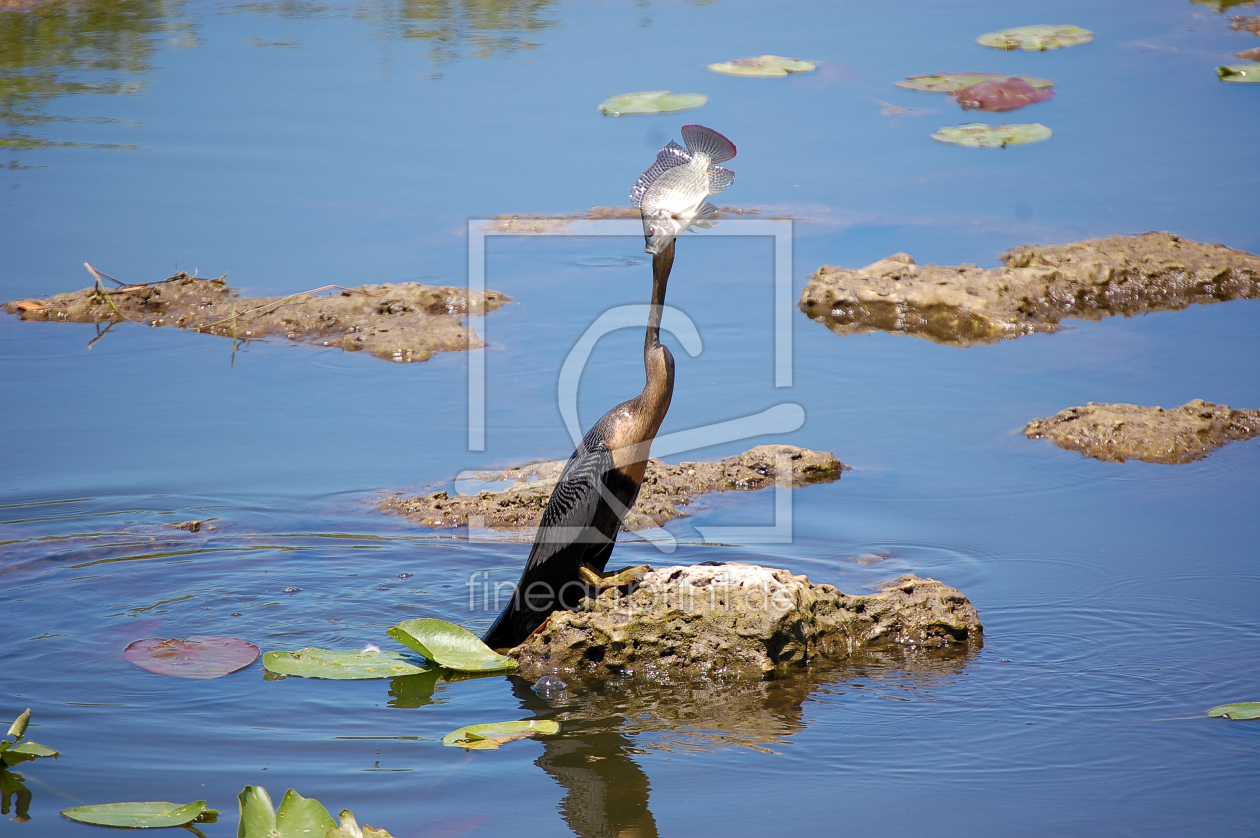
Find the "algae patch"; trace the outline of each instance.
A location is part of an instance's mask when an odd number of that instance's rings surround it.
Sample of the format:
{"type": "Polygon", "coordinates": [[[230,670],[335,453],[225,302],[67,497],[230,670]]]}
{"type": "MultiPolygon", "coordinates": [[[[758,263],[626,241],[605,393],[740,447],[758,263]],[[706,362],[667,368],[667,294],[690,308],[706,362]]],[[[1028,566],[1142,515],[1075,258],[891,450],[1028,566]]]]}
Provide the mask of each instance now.
{"type": "Polygon", "coordinates": [[[938,343],[963,346],[986,344],[1040,332],[1055,332],[1063,319],[1088,319],[1182,309],[1190,305],[1260,297],[1260,257],[1218,244],[1200,244],[1162,231],[1132,236],[1115,236],[1055,246],[1025,246],[1012,249],[1001,257],[1006,267],[983,269],[971,263],[958,266],[917,265],[909,255],[900,252],[859,270],[824,266],[813,274],[798,303],[803,312],[842,336],[879,331],[923,337],[938,343]]]}
{"type": "Polygon", "coordinates": [[[1104,462],[1124,462],[1129,459],[1166,464],[1182,464],[1205,458],[1213,451],[1230,442],[1249,439],[1260,434],[1260,411],[1235,409],[1197,399],[1172,409],[1124,404],[1098,404],[1091,402],[1083,407],[1068,408],[1051,417],[1033,419],[1023,431],[1031,439],[1049,438],[1061,448],[1076,451],[1104,462]]]}
{"type": "Polygon", "coordinates": [[[483,345],[462,321],[465,316],[495,310],[511,298],[499,292],[487,291],[469,298],[467,289],[452,286],[438,287],[409,282],[359,286],[325,297],[310,291],[281,297],[244,298],[221,279],[203,279],[181,272],[163,281],[106,288],[98,271],[91,271],[98,279],[96,286],[39,300],[18,300],[4,304],[7,312],[26,320],[89,323],[139,322],[153,327],[166,325],[246,341],[278,336],[299,343],[333,347],[349,351],[364,350],[377,357],[396,362],[426,361],[436,352],[465,350],[483,345]]]}
{"type": "MultiPolygon", "coordinates": [[[[684,462],[673,466],[655,458],[649,460],[639,496],[623,523],[623,529],[637,531],[661,525],[667,521],[687,516],[685,509],[696,496],[716,492],[754,490],[774,485],[777,458],[785,454],[791,461],[793,486],[836,481],[846,467],[830,453],[783,445],[762,445],[740,455],[713,462],[684,462]]],[[[405,515],[431,528],[468,526],[470,517],[480,519],[479,526],[502,530],[529,529],[536,528],[566,461],[545,461],[472,474],[479,483],[508,484],[499,490],[451,496],[446,490],[415,497],[388,497],[377,506],[383,511],[405,515]]]]}

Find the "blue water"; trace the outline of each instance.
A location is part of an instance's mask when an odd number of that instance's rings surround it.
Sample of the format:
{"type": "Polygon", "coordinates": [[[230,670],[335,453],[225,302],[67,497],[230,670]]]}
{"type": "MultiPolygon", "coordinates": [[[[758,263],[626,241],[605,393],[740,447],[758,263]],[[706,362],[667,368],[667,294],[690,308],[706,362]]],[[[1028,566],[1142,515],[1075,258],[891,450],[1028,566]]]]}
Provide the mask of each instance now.
{"type": "MultiPolygon", "coordinates": [[[[95,327],[0,320],[0,719],[33,707],[32,738],[63,753],[20,769],[34,795],[29,824],[0,821],[4,835],[91,835],[57,814],[68,805],[142,799],[207,800],[224,814],[205,834],[234,835],[236,795],[246,783],[297,790],[403,838],[439,835],[789,834],[1250,836],[1260,831],[1260,724],[1205,719],[1213,704],[1260,699],[1259,442],[1234,443],[1195,465],[1103,464],[1022,436],[1026,421],[1093,400],[1176,406],[1194,398],[1260,408],[1260,304],[1248,300],[1094,324],[965,350],[887,334],[840,338],[793,310],[793,387],[775,388],[771,240],[709,235],[681,240],[668,300],[694,320],[705,348],[693,359],[674,342],[678,387],[664,433],[745,416],[788,401],[805,408],[802,428],[687,453],[686,458],[729,456],[757,443],[784,442],[831,451],[852,467],[839,482],[794,492],[792,544],[704,546],[694,527],[772,524],[769,492],[705,497],[669,529],[682,543],[671,557],[635,541],[618,548],[626,564],[753,559],[862,593],[905,571],[935,577],[966,592],[985,622],[984,650],[962,658],[874,659],[709,696],[622,685],[548,705],[518,679],[497,677],[447,684],[263,680],[261,665],[211,682],[159,678],[123,662],[120,649],[143,636],[238,635],[266,649],[390,644],[383,631],[401,619],[431,615],[482,628],[493,614],[469,600],[469,574],[515,579],[529,545],[473,542],[374,511],[382,494],[448,483],[460,470],[567,456],[571,447],[556,401],[557,370],[580,335],[607,308],[647,301],[648,268],[635,238],[492,238],[485,283],[517,301],[486,318],[486,448],[468,451],[467,357],[448,353],[414,366],[282,343],[231,344],[208,336],[122,324],[88,349],[95,327]],[[468,755],[437,740],[461,725],[537,715],[563,718],[562,736],[468,755]],[[209,517],[215,529],[184,533],[162,525],[209,517]]],[[[141,5],[127,70],[65,70],[69,79],[145,83],[139,94],[61,94],[38,106],[61,121],[6,127],[66,145],[0,153],[0,299],[32,298],[87,285],[84,260],[120,279],[145,281],[196,268],[256,295],[383,281],[465,284],[468,218],[625,205],[628,185],[683,123],[711,124],[740,146],[726,203],[794,217],[794,293],[821,263],[856,267],[902,250],[921,263],[994,265],[1006,247],[1157,229],[1260,253],[1259,89],[1219,83],[1212,68],[1260,42],[1205,6],[1185,2],[1004,4],[722,3],[141,5]],[[896,89],[893,80],[942,70],[1042,75],[1057,81],[1057,98],[1008,115],[962,114],[946,97],[896,89]],[[986,50],[973,43],[979,33],[1032,22],[1071,22],[1096,32],[1093,44],[1043,54],[986,50]],[[983,119],[1046,123],[1050,141],[1002,150],[967,150],[930,141],[936,127],[983,119]],[[706,93],[704,109],[668,116],[603,118],[594,105],[614,94],[643,88],[706,93]],[[772,81],[717,76],[704,64],[768,52],[828,61],[816,74],[772,81]],[[458,10],[442,38],[414,36],[438,10],[458,10]],[[935,113],[881,116],[882,103],[935,113]],[[503,8],[515,25],[478,29],[503,8]]],[[[578,406],[584,425],[641,387],[640,334],[626,329],[600,341],[583,377],[578,406]]]]}

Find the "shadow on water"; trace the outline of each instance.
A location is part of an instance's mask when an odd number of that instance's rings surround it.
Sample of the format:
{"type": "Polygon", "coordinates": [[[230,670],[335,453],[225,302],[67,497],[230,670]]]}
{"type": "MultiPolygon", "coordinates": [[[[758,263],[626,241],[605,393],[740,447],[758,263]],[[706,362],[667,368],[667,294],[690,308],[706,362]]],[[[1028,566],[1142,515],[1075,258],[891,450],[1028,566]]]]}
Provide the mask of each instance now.
{"type": "Polygon", "coordinates": [[[560,735],[540,738],[545,752],[535,762],[566,790],[559,811],[570,829],[581,838],[624,836],[651,838],[659,833],[649,806],[650,781],[633,756],[649,751],[700,752],[740,747],[771,753],[807,727],[804,705],[819,695],[846,689],[896,689],[909,698],[947,677],[960,673],[979,652],[979,647],[965,650],[892,650],[866,653],[842,662],[817,665],[779,679],[756,681],[671,680],[667,681],[575,679],[566,684],[545,679],[534,685],[518,677],[511,677],[512,690],[526,712],[563,723],[560,735]]]}
{"type": "Polygon", "coordinates": [[[60,0],[22,11],[0,12],[0,121],[9,129],[0,139],[0,147],[12,152],[57,146],[130,147],[122,144],[73,142],[53,139],[32,132],[55,123],[118,123],[123,121],[101,117],[70,117],[48,113],[49,104],[63,96],[89,94],[134,94],[143,91],[143,77],[153,72],[152,59],[160,36],[180,37],[185,46],[193,45],[191,23],[175,20],[181,5],[171,0],[60,0]]]}

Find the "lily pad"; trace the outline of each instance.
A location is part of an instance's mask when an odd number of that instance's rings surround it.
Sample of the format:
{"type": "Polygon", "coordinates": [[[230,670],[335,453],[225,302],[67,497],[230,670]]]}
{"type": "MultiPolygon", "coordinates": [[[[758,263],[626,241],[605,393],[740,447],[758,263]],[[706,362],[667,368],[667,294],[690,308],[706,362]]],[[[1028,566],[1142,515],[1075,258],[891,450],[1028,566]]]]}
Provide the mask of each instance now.
{"type": "Polygon", "coordinates": [[[1053,87],[1055,83],[1047,79],[1024,76],[1010,76],[999,73],[938,73],[936,74],[912,76],[904,80],[895,82],[895,86],[907,89],[941,93],[954,93],[983,82],[1001,82],[1009,80],[1017,80],[1037,89],[1053,87]]]}
{"type": "Polygon", "coordinates": [[[1217,72],[1218,76],[1222,81],[1234,83],[1260,83],[1260,62],[1254,62],[1218,67],[1217,72]]]}
{"type": "Polygon", "coordinates": [[[308,648],[295,651],[267,651],[262,658],[267,671],[282,675],[321,679],[350,680],[380,679],[419,674],[435,668],[426,662],[409,655],[377,650],[327,650],[315,648],[308,648]]]}
{"type": "Polygon", "coordinates": [[[706,65],[709,70],[723,74],[741,76],[782,77],[792,73],[813,72],[817,66],[814,62],[772,55],[763,55],[758,57],[746,58],[706,65]]]}
{"type": "Polygon", "coordinates": [[[473,634],[458,626],[438,619],[424,618],[405,621],[389,629],[387,633],[390,637],[422,654],[428,659],[440,665],[454,670],[482,672],[515,669],[516,661],[495,652],[473,634]]]}
{"type": "Polygon", "coordinates": [[[23,713],[18,716],[11,725],[6,735],[15,737],[15,742],[22,739],[28,726],[31,714],[31,708],[27,708],[23,713]]]}
{"type": "Polygon", "coordinates": [[[1243,702],[1217,706],[1209,710],[1207,716],[1217,718],[1225,718],[1233,720],[1249,720],[1260,719],[1260,702],[1243,702]]]}
{"type": "Polygon", "coordinates": [[[155,828],[183,826],[192,823],[214,823],[217,819],[217,811],[206,807],[206,801],[201,800],[182,805],[166,802],[128,802],[82,806],[65,809],[61,814],[71,820],[89,824],[113,827],[136,828],[155,828]]]}
{"type": "Polygon", "coordinates": [[[182,640],[153,638],[135,641],[124,649],[124,659],[144,670],[161,675],[194,679],[213,679],[247,667],[259,656],[259,648],[241,639],[211,636],[192,636],[182,640]]]}
{"type": "Polygon", "coordinates": [[[523,720],[465,726],[444,736],[442,741],[445,746],[460,747],[470,750],[488,750],[497,749],[504,743],[541,734],[550,735],[558,733],[560,728],[559,723],[549,720],[523,720]]]}
{"type": "Polygon", "coordinates": [[[990,112],[1006,112],[1053,98],[1055,94],[1049,89],[1034,87],[1020,79],[1013,78],[1000,81],[986,81],[971,86],[952,94],[963,110],[974,109],[990,112]]]}
{"type": "Polygon", "coordinates": [[[1088,43],[1093,40],[1093,32],[1071,25],[1042,25],[1017,27],[993,33],[987,33],[977,38],[977,43],[986,46],[1006,50],[1012,50],[1018,48],[1031,51],[1043,51],[1088,43]]]}
{"type": "Polygon", "coordinates": [[[41,758],[55,758],[59,757],[59,752],[28,740],[0,752],[0,760],[5,766],[9,766],[41,758]]]}
{"type": "Polygon", "coordinates": [[[366,824],[360,827],[352,812],[347,809],[340,812],[340,827],[328,832],[325,838],[394,838],[388,831],[381,829],[375,829],[366,824]]]}
{"type": "Polygon", "coordinates": [[[1050,129],[1039,123],[994,126],[982,123],[971,123],[957,126],[944,127],[931,135],[932,139],[945,143],[980,148],[996,148],[1013,145],[1039,142],[1049,138],[1052,134],[1050,129]]]}
{"type": "Polygon", "coordinates": [[[338,824],[318,801],[304,797],[291,788],[285,793],[278,811],[274,810],[271,799],[264,787],[247,785],[238,796],[240,807],[240,819],[237,834],[239,838],[311,838],[328,835],[329,831],[338,828],[338,824]]]}
{"type": "Polygon", "coordinates": [[[615,95],[599,105],[598,109],[606,115],[616,116],[673,112],[699,108],[707,103],[708,98],[701,94],[674,94],[669,91],[644,91],[615,95]]]}

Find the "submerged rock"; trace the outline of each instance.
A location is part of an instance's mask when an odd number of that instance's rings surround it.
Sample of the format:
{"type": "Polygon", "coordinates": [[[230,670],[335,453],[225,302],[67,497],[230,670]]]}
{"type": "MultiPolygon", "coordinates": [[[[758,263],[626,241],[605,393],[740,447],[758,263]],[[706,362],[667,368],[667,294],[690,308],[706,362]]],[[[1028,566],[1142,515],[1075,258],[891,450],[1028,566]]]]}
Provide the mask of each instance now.
{"type": "Polygon", "coordinates": [[[1117,314],[1128,316],[1242,298],[1260,298],[1260,257],[1217,244],[1201,244],[1169,234],[1153,232],[1134,236],[1115,236],[1055,246],[1028,246],[1012,249],[1001,257],[1006,267],[986,269],[968,263],[958,266],[918,266],[908,254],[896,254],[859,270],[825,266],[812,276],[799,301],[800,309],[841,336],[879,331],[923,337],[944,344],[967,346],[1057,330],[1062,319],[1096,319],[1117,314]]]}
{"type": "Polygon", "coordinates": [[[629,594],[614,588],[583,602],[584,610],[555,612],[541,629],[508,654],[517,659],[526,678],[558,673],[630,673],[656,679],[687,675],[763,677],[821,660],[843,659],[863,649],[890,646],[941,648],[981,642],[982,627],[975,608],[960,592],[937,581],[906,575],[870,596],[849,596],[826,584],[817,585],[786,570],[736,563],[667,567],[651,571],[629,594]]]}
{"type": "Polygon", "coordinates": [[[1091,402],[1083,407],[1068,408],[1051,417],[1034,419],[1023,430],[1030,439],[1049,438],[1062,448],[1076,451],[1104,462],[1123,462],[1131,458],[1153,463],[1176,464],[1187,463],[1204,458],[1213,451],[1231,441],[1244,440],[1260,435],[1260,410],[1238,410],[1196,399],[1180,407],[1169,409],[1123,404],[1098,404],[1091,402]]]}
{"type": "MultiPolygon", "coordinates": [[[[650,458],[638,498],[622,528],[634,531],[662,525],[669,520],[687,516],[685,509],[696,496],[715,492],[756,490],[774,485],[780,457],[791,463],[793,487],[838,480],[845,466],[829,452],[820,452],[788,445],[762,445],[740,455],[713,462],[684,462],[673,466],[655,458],[650,458]]],[[[390,497],[378,504],[380,510],[412,517],[428,527],[467,527],[470,517],[480,519],[479,526],[495,529],[536,528],[549,498],[564,467],[566,461],[545,461],[495,471],[475,472],[475,480],[491,483],[511,483],[501,490],[452,497],[445,491],[410,498],[390,497]]]]}
{"type": "Polygon", "coordinates": [[[494,310],[511,298],[493,290],[474,296],[470,306],[467,289],[452,286],[438,287],[409,282],[359,286],[332,296],[315,296],[312,291],[282,297],[242,298],[221,279],[201,279],[182,272],[163,281],[103,290],[98,286],[39,300],[22,300],[6,303],[5,310],[26,320],[90,323],[140,322],[154,327],[169,325],[244,341],[277,336],[299,343],[329,346],[351,351],[364,350],[377,357],[397,362],[426,361],[437,351],[459,351],[483,345],[462,321],[463,316],[494,310]]]}

